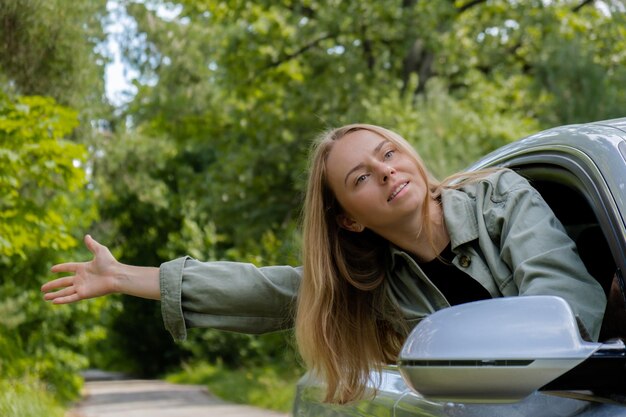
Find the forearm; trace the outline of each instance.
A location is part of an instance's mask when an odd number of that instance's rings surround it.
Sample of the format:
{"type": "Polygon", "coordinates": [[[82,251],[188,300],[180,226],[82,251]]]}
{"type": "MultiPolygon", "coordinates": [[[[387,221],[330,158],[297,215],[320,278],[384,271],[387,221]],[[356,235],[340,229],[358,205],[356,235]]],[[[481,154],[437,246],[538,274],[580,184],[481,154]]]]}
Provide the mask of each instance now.
{"type": "Polygon", "coordinates": [[[166,328],[176,340],[185,340],[187,328],[195,327],[208,328],[246,333],[263,333],[286,329],[292,326],[295,300],[302,272],[301,268],[295,268],[287,266],[275,266],[258,268],[251,264],[234,262],[202,262],[186,257],[164,263],[160,266],[161,304],[164,323],[166,328]]]}
{"type": "Polygon", "coordinates": [[[155,300],[160,300],[159,268],[155,267],[142,267],[123,264],[120,263],[116,268],[114,276],[114,292],[133,296],[143,298],[155,300]]]}

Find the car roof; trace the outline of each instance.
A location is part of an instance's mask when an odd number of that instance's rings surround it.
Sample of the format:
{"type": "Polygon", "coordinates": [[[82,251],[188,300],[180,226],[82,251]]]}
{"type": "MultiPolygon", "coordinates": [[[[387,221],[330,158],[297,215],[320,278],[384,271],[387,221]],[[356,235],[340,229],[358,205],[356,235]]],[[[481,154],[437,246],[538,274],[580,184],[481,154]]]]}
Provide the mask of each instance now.
{"type": "Polygon", "coordinates": [[[617,119],[581,124],[567,125],[546,130],[529,136],[504,146],[487,155],[469,168],[473,170],[493,166],[506,166],[515,167],[521,165],[521,161],[542,161],[544,155],[566,155],[588,170],[596,172],[595,178],[601,177],[613,196],[623,219],[626,214],[626,117],[617,119]]]}
{"type": "MultiPolygon", "coordinates": [[[[501,161],[508,159],[516,154],[544,150],[551,147],[559,147],[576,148],[595,160],[600,160],[606,157],[620,155],[620,146],[623,153],[626,146],[626,117],[618,119],[582,124],[567,125],[549,129],[529,136],[504,146],[487,155],[475,164],[472,169],[484,166],[498,165],[501,161]]],[[[626,154],[622,154],[620,165],[626,165],[626,154]]]]}

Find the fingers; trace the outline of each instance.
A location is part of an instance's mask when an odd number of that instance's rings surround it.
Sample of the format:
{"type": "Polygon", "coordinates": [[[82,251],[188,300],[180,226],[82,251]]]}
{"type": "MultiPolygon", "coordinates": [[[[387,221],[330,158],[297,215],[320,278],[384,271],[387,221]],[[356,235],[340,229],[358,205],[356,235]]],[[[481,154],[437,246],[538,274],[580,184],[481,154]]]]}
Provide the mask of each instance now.
{"type": "Polygon", "coordinates": [[[65,277],[53,280],[46,283],[42,285],[41,290],[43,292],[47,292],[56,289],[61,288],[68,287],[72,285],[75,277],[70,275],[69,277],[65,277]]]}
{"type": "Polygon", "coordinates": [[[73,295],[66,296],[53,299],[52,302],[54,304],[66,304],[76,302],[81,300],[80,296],[78,294],[74,293],[73,295]]]}
{"type": "Polygon", "coordinates": [[[83,264],[82,263],[72,262],[68,263],[59,264],[52,266],[50,271],[54,273],[67,272],[71,273],[75,273],[78,269],[79,265],[83,264]]]}
{"type": "Polygon", "coordinates": [[[89,251],[94,255],[97,255],[97,253],[102,245],[94,239],[90,236],[92,235],[87,234],[84,238],[84,242],[89,251]]]}
{"type": "MultiPolygon", "coordinates": [[[[51,267],[51,272],[56,273],[64,272],[75,273],[77,272],[80,265],[86,264],[86,262],[69,262],[55,265],[51,267]]],[[[96,241],[89,235],[85,235],[84,241],[86,246],[91,253],[95,255],[101,245],[96,241]]]]}
{"type": "Polygon", "coordinates": [[[77,295],[74,287],[70,286],[58,291],[50,293],[46,293],[43,298],[48,301],[52,301],[58,303],[58,300],[60,300],[64,298],[68,298],[68,296],[77,295]]]}
{"type": "Polygon", "coordinates": [[[97,243],[88,233],[84,238],[84,242],[86,246],[91,253],[95,255],[96,247],[96,243],[97,243]]]}
{"type": "Polygon", "coordinates": [[[81,300],[81,298],[77,293],[74,285],[74,276],[56,279],[45,284],[41,287],[41,292],[46,292],[44,295],[44,300],[50,301],[54,304],[66,304],[75,302],[81,300]],[[55,292],[47,292],[56,288],[63,288],[55,292]]]}

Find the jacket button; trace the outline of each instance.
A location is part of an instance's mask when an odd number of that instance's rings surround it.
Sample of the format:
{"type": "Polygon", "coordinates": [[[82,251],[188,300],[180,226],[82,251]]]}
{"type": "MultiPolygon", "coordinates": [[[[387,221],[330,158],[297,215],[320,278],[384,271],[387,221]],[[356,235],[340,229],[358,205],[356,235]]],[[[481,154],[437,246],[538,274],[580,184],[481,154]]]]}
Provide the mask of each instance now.
{"type": "Polygon", "coordinates": [[[471,262],[471,258],[465,255],[462,255],[459,260],[459,263],[461,267],[466,268],[470,266],[471,262]]]}

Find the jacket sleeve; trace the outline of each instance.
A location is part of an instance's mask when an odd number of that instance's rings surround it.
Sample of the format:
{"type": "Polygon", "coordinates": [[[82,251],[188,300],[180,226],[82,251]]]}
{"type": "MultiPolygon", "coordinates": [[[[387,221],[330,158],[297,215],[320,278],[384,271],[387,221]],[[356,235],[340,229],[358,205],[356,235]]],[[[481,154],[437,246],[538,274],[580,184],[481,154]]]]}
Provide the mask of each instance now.
{"type": "Polygon", "coordinates": [[[606,298],[602,287],[589,273],[578,255],[576,246],[541,195],[525,179],[509,171],[501,176],[492,195],[487,196],[497,204],[488,204],[492,213],[485,213],[492,222],[493,231],[499,231],[500,256],[512,269],[512,277],[520,295],[556,295],[565,299],[584,326],[581,330],[594,340],[598,338],[606,303],[606,298]]]}
{"type": "Polygon", "coordinates": [[[199,327],[208,327],[223,330],[257,334],[286,329],[292,327],[295,310],[295,301],[301,276],[301,267],[275,266],[257,268],[253,264],[230,262],[200,262],[188,257],[183,257],[160,265],[161,308],[163,320],[166,328],[176,340],[185,340],[188,328],[199,327]]]}

